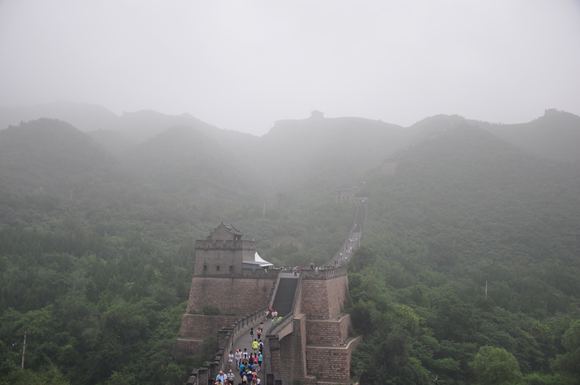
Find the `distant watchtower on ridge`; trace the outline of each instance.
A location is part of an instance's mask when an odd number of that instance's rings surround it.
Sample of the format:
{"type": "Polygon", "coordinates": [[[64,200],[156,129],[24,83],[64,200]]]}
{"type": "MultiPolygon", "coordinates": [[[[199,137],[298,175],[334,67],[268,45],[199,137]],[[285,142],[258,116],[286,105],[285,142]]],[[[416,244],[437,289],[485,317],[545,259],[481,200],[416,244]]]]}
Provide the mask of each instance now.
{"type": "Polygon", "coordinates": [[[196,256],[195,261],[194,276],[223,276],[228,273],[241,275],[244,261],[254,261],[256,252],[254,241],[241,240],[243,233],[233,227],[233,225],[226,225],[222,222],[205,240],[196,240],[196,256]]]}
{"type": "Polygon", "coordinates": [[[316,110],[312,110],[311,113],[310,119],[324,119],[324,114],[323,112],[316,110]]]}
{"type": "Polygon", "coordinates": [[[336,202],[350,201],[354,200],[354,190],[350,188],[337,188],[336,191],[336,202]]]}

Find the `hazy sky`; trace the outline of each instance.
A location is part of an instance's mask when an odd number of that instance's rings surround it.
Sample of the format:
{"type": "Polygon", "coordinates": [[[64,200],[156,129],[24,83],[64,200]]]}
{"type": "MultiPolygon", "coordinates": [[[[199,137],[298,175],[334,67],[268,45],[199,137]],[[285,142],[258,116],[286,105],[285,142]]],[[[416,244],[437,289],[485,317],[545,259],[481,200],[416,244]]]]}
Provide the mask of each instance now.
{"type": "Polygon", "coordinates": [[[0,105],[10,107],[50,102],[61,99],[102,105],[116,113],[149,109],[169,114],[188,113],[218,127],[262,135],[279,119],[305,119],[314,108],[324,112],[326,117],[361,116],[406,126],[434,114],[459,114],[468,118],[505,123],[526,122],[543,115],[544,109],[556,108],[580,115],[580,0],[511,0],[315,1],[121,0],[42,0],[0,0],[0,105]]]}

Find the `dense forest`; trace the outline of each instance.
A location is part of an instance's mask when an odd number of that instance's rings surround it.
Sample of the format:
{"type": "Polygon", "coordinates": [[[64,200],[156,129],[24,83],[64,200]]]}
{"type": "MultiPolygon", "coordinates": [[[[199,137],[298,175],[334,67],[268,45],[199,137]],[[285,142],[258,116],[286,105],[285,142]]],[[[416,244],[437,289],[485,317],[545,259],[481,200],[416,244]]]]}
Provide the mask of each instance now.
{"type": "Polygon", "coordinates": [[[432,382],[451,384],[490,383],[520,383],[523,379],[530,384],[575,384],[579,381],[580,325],[580,169],[570,164],[543,160],[513,147],[484,131],[463,123],[434,133],[431,139],[409,149],[397,158],[397,173],[393,176],[374,175],[368,179],[363,194],[372,197],[363,245],[349,265],[351,298],[349,307],[357,332],[367,336],[355,353],[354,368],[364,384],[424,384],[432,382]],[[503,355],[513,358],[509,367],[501,366],[509,359],[497,358],[503,355]],[[478,360],[487,364],[477,368],[478,360]]]}
{"type": "MultiPolygon", "coordinates": [[[[168,118],[147,112],[116,119],[103,113],[110,130],[83,132],[61,120],[41,119],[6,128],[0,134],[0,383],[95,384],[182,384],[190,370],[214,354],[211,335],[199,356],[185,356],[177,349],[176,338],[193,274],[195,239],[203,239],[221,222],[232,223],[254,241],[261,256],[277,265],[323,264],[340,246],[352,225],[354,206],[334,203],[335,188],[358,185],[357,195],[369,197],[370,209],[362,244],[349,265],[350,299],[346,305],[355,323],[352,332],[366,336],[353,358],[353,371],[363,384],[428,384],[500,383],[577,384],[580,350],[580,166],[557,159],[574,160],[564,145],[558,158],[534,149],[543,147],[530,139],[511,144],[484,124],[453,116],[432,117],[407,128],[356,118],[292,121],[277,125],[263,138],[221,130],[187,116],[168,118]],[[25,370],[19,371],[24,333],[26,337],[25,370]],[[383,173],[382,161],[394,164],[395,173],[383,173]],[[488,380],[500,371],[507,377],[488,380]]],[[[580,118],[553,111],[548,119],[533,122],[536,135],[562,117],[561,125],[576,136],[580,118]]]]}

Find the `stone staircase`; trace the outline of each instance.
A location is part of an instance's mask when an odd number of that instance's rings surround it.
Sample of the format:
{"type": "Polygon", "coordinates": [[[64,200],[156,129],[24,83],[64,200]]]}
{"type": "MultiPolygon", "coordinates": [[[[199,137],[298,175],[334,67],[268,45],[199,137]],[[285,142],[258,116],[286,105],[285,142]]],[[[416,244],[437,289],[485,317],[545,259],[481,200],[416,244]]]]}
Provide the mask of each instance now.
{"type": "Polygon", "coordinates": [[[272,307],[277,312],[279,317],[283,317],[287,315],[292,312],[292,307],[296,291],[296,289],[299,279],[294,277],[290,278],[281,278],[278,287],[274,301],[272,307]]]}

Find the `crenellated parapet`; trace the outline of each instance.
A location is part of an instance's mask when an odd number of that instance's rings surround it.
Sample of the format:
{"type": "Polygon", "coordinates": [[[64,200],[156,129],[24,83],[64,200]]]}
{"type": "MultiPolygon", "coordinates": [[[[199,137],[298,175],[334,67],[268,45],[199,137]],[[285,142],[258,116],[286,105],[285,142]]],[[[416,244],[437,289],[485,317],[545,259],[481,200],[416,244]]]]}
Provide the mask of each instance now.
{"type": "Polygon", "coordinates": [[[196,240],[196,250],[200,249],[201,250],[227,249],[229,250],[238,249],[251,249],[255,250],[255,245],[254,241],[240,240],[196,240]]]}
{"type": "Polygon", "coordinates": [[[348,275],[348,271],[346,267],[338,267],[336,268],[328,268],[317,270],[306,270],[301,272],[302,280],[324,280],[336,278],[346,276],[348,275]]]}

